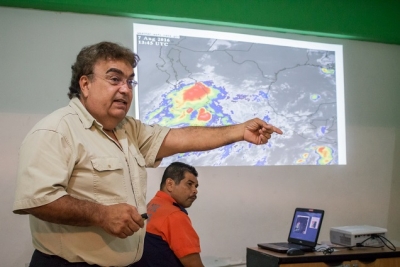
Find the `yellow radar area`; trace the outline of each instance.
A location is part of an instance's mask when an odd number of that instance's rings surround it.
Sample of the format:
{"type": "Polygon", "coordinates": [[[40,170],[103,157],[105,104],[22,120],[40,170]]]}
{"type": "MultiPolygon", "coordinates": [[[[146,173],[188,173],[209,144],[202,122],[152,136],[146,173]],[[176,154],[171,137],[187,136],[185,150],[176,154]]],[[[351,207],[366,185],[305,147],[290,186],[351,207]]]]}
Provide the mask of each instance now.
{"type": "Polygon", "coordinates": [[[311,94],[310,97],[311,101],[315,102],[319,100],[320,98],[321,100],[321,95],[317,94],[311,94]]]}
{"type": "Polygon", "coordinates": [[[323,73],[324,72],[326,74],[334,74],[335,72],[335,70],[333,69],[323,68],[321,69],[323,73]]]}
{"type": "Polygon", "coordinates": [[[332,149],[326,146],[318,146],[316,149],[316,151],[318,154],[320,158],[318,160],[318,165],[326,165],[330,163],[333,159],[332,153],[332,149]]]}
{"type": "Polygon", "coordinates": [[[296,162],[296,164],[301,164],[306,163],[307,158],[309,157],[309,153],[303,153],[302,158],[298,159],[296,162]]]}

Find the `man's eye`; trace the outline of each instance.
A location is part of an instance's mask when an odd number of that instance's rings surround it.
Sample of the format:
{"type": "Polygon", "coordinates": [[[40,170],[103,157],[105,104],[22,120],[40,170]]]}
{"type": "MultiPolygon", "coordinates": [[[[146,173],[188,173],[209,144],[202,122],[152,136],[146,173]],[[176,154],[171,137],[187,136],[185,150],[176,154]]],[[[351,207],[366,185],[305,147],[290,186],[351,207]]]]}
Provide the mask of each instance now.
{"type": "Polygon", "coordinates": [[[110,79],[111,83],[115,84],[119,84],[121,80],[119,77],[110,77],[110,79]]]}

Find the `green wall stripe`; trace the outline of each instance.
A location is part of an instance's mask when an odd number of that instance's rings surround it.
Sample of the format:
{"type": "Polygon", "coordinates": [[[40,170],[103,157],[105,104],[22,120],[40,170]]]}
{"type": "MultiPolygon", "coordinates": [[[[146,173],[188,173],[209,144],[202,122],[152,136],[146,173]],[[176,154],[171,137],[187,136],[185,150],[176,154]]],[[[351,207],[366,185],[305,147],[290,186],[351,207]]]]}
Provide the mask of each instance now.
{"type": "Polygon", "coordinates": [[[175,21],[256,29],[329,37],[361,40],[394,44],[400,44],[400,32],[398,28],[400,24],[400,0],[338,0],[332,1],[310,0],[106,0],[0,0],[0,6],[38,9],[43,10],[92,14],[162,20],[175,21]]]}

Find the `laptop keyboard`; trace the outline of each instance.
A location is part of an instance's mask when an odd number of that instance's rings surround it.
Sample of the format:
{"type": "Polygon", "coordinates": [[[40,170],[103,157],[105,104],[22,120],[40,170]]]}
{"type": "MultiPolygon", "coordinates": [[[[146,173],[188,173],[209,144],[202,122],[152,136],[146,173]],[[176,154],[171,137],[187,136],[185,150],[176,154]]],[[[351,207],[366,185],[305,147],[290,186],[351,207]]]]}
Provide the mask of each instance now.
{"type": "Polygon", "coordinates": [[[279,245],[286,248],[300,248],[298,249],[304,248],[304,246],[291,243],[284,243],[279,245]]]}

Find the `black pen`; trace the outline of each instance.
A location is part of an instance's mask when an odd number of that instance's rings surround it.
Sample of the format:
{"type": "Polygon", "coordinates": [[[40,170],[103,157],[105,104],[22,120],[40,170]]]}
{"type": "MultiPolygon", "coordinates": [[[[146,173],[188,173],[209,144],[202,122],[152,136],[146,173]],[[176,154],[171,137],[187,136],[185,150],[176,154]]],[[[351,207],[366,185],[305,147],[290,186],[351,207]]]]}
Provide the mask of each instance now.
{"type": "Polygon", "coordinates": [[[149,218],[148,217],[147,213],[143,213],[142,215],[141,213],[141,217],[145,220],[149,218]]]}

